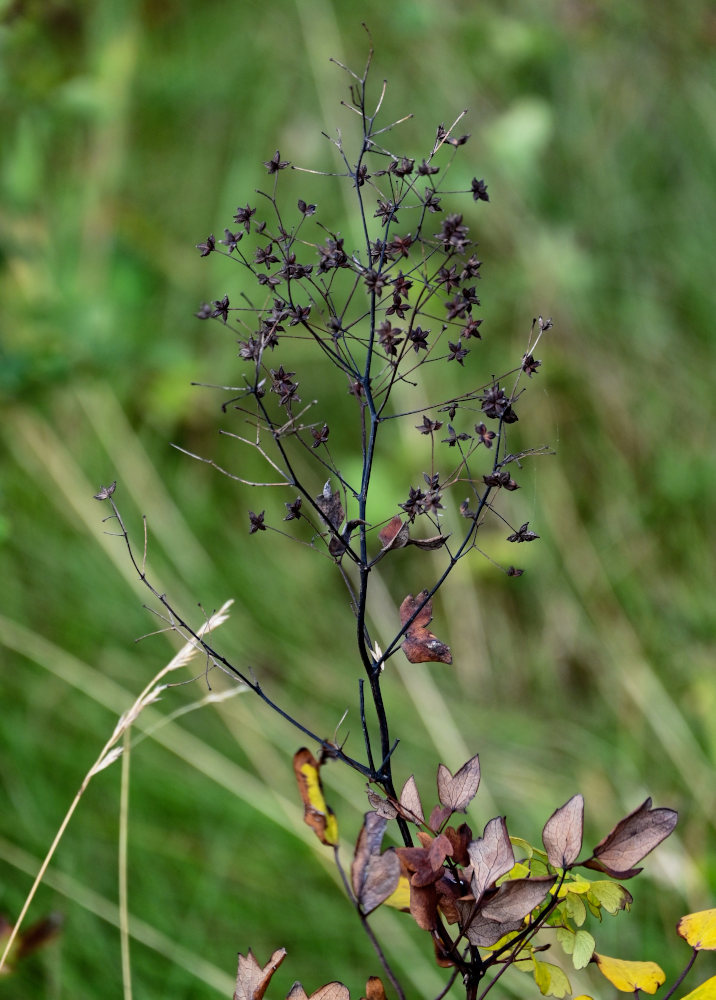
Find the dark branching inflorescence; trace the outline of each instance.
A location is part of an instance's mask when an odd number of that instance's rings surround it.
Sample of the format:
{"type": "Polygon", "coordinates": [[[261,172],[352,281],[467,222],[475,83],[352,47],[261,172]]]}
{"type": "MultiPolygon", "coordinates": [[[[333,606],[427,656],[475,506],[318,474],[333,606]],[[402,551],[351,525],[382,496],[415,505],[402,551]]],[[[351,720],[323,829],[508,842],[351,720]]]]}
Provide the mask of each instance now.
{"type": "MultiPolygon", "coordinates": [[[[279,506],[248,510],[246,525],[258,545],[269,530],[288,535],[322,552],[334,565],[349,595],[355,619],[356,655],[361,668],[360,711],[365,750],[357,755],[311,731],[309,720],[293,718],[268,696],[252,673],[230,662],[175,611],[166,596],[155,589],[134,552],[109,486],[96,496],[109,502],[136,569],[177,629],[200,645],[210,663],[239,679],[320,748],[318,759],[305,747],[293,759],[306,819],[322,842],[332,847],[348,894],[398,997],[407,995],[367,918],[382,903],[408,911],[429,936],[438,965],[447,969],[445,992],[460,981],[469,1000],[486,995],[509,967],[532,973],[542,993],[565,997],[570,987],[564,970],[541,957],[545,947],[559,943],[576,969],[595,961],[610,981],[631,973],[596,952],[594,938],[582,927],[585,917],[628,908],[632,897],[620,883],[640,871],[634,866],[673,830],[677,814],[646,802],[624,819],[582,860],[583,799],[576,794],[545,823],[542,850],[509,836],[504,818],[494,818],[477,837],[466,823],[449,824],[455,813],[464,813],[479,788],[480,766],[476,755],[453,774],[441,763],[437,780],[438,802],[426,818],[414,777],[397,790],[393,778],[394,739],[381,692],[384,665],[401,650],[411,663],[450,663],[453,652],[430,630],[433,598],[460,561],[477,553],[479,532],[488,515],[500,518],[510,543],[532,542],[540,536],[527,522],[513,524],[495,504],[519,489],[521,462],[548,449],[510,446],[525,387],[541,366],[534,353],[551,320],[534,319],[520,362],[499,378],[479,373],[482,326],[478,290],[482,266],[472,228],[489,197],[485,181],[476,177],[459,191],[450,188],[447,177],[470,137],[459,132],[462,114],[451,127],[438,126],[430,147],[419,157],[386,146],[400,122],[379,124],[385,84],[373,111],[366,102],[369,61],[362,76],[351,72],[350,109],[362,130],[353,155],[340,134],[332,138],[341,166],[333,176],[345,185],[355,208],[356,244],[302,197],[287,206],[280,196],[285,178],[306,176],[277,150],[265,163],[269,187],[238,207],[221,240],[212,235],[196,246],[202,257],[224,256],[240,269],[240,289],[201,306],[198,316],[235,332],[243,378],[221,407],[250,430],[230,434],[239,446],[252,448],[270,472],[263,484],[222,468],[235,481],[282,491],[279,506]],[[399,622],[381,649],[370,614],[369,597],[375,566],[408,545],[435,555],[424,563],[431,578],[400,599],[399,622]],[[328,759],[340,760],[368,780],[370,805],[347,874],[339,860],[337,820],[323,796],[319,768],[328,759]],[[395,454],[400,426],[414,437],[416,461],[396,509],[378,510],[371,490],[380,456],[395,454]],[[329,411],[320,402],[316,372],[340,388],[329,411]],[[382,850],[383,835],[393,822],[404,846],[382,850]],[[347,473],[346,443],[361,459],[358,476],[347,473]],[[373,712],[379,739],[374,743],[367,720],[373,712]],[[447,515],[461,530],[444,531],[447,515]],[[596,881],[576,867],[598,872],[596,881]]],[[[263,968],[251,954],[240,958],[236,997],[260,999],[285,953],[279,949],[263,968]]],[[[365,994],[372,1000],[386,996],[381,981],[371,976],[365,994]]],[[[335,982],[313,996],[348,997],[346,988],[335,982]]],[[[298,983],[290,993],[292,1000],[306,995],[298,983]]],[[[519,577],[521,568],[500,567],[508,576],[519,577]]],[[[635,967],[633,991],[645,988],[635,967]]]]}

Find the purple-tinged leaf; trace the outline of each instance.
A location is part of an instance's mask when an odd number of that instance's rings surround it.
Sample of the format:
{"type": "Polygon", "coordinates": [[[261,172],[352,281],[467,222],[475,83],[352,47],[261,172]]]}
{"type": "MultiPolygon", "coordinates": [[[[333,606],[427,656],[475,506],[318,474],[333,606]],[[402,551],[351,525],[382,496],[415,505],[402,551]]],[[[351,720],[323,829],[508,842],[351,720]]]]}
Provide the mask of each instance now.
{"type": "Polygon", "coordinates": [[[555,811],[545,825],[542,834],[543,843],[547,852],[549,863],[555,868],[566,869],[575,863],[581,850],[583,831],[584,800],[582,794],[576,794],[567,803],[555,811]]]}
{"type": "Polygon", "coordinates": [[[438,768],[437,783],[440,802],[454,812],[465,812],[478,790],[480,779],[480,771],[479,758],[476,754],[460,768],[457,773],[453,776],[447,767],[441,763],[438,768]]]}
{"type": "Polygon", "coordinates": [[[642,870],[633,866],[637,864],[672,832],[677,822],[678,815],[674,810],[667,808],[651,809],[652,800],[648,797],[644,803],[617,824],[611,832],[595,847],[592,858],[582,864],[586,867],[605,872],[612,878],[621,879],[631,878],[642,870]]]}
{"type": "Polygon", "coordinates": [[[364,823],[359,835],[351,868],[351,881],[356,898],[365,914],[370,913],[390,896],[397,887],[400,876],[400,862],[394,850],[390,849],[381,855],[380,849],[387,822],[385,818],[373,812],[365,814],[364,823]]]}
{"type": "Polygon", "coordinates": [[[488,822],[481,837],[468,844],[468,854],[473,867],[472,888],[475,899],[479,902],[486,889],[493,885],[503,875],[510,871],[515,863],[514,855],[504,817],[496,817],[488,822]]]}
{"type": "Polygon", "coordinates": [[[537,906],[544,900],[550,889],[557,879],[556,875],[508,880],[502,883],[494,896],[480,907],[482,915],[488,918],[502,923],[515,920],[522,920],[537,906]]]}
{"type": "Polygon", "coordinates": [[[457,900],[456,906],[460,915],[460,926],[470,943],[479,947],[491,947],[506,934],[511,931],[519,930],[522,925],[522,919],[504,922],[499,922],[485,917],[473,901],[457,900]]]}

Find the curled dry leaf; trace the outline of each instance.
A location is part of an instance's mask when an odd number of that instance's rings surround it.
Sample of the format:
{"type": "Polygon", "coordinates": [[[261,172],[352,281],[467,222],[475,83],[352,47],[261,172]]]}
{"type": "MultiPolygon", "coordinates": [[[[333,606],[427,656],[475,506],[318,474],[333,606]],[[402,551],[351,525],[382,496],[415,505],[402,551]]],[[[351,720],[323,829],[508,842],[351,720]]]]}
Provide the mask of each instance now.
{"type": "Polygon", "coordinates": [[[438,794],[441,803],[455,812],[464,812],[478,790],[480,779],[480,771],[479,758],[476,754],[462,766],[454,776],[444,764],[439,764],[437,779],[438,794]]]}
{"type": "Polygon", "coordinates": [[[337,531],[342,524],[345,518],[345,514],[338,491],[331,493],[329,488],[315,497],[315,501],[327,525],[337,531]]]}
{"type": "Polygon", "coordinates": [[[515,860],[504,817],[496,817],[487,823],[482,836],[468,844],[468,854],[473,867],[473,873],[471,883],[475,900],[479,902],[486,889],[493,885],[501,876],[507,874],[515,864],[515,860]]]}
{"type": "Polygon", "coordinates": [[[320,778],[320,766],[308,748],[302,748],[294,755],[293,764],[299,790],[304,806],[304,822],[312,828],[323,844],[334,846],[338,843],[338,830],[335,815],[326,803],[320,778]]]}
{"type": "Polygon", "coordinates": [[[565,869],[574,864],[578,857],[582,846],[583,828],[584,800],[581,794],[576,794],[567,803],[555,811],[545,825],[542,834],[543,843],[547,852],[549,863],[555,868],[565,869]]]}
{"type": "Polygon", "coordinates": [[[398,810],[393,803],[374,792],[369,788],[367,794],[369,802],[372,807],[378,815],[386,819],[392,819],[396,818],[398,814],[398,810]]]}
{"type": "Polygon", "coordinates": [[[385,818],[372,811],[366,814],[357,842],[351,869],[351,880],[354,893],[364,913],[368,914],[387,899],[397,888],[400,876],[400,862],[394,850],[390,849],[381,855],[380,849],[387,822],[385,818]]]}
{"type": "Polygon", "coordinates": [[[408,522],[403,522],[399,515],[395,515],[379,532],[379,537],[383,552],[404,547],[408,543],[409,537],[409,526],[408,522]]]}
{"type": "Polygon", "coordinates": [[[428,590],[423,590],[415,597],[408,595],[403,601],[400,608],[400,619],[403,626],[412,619],[405,636],[402,647],[408,661],[412,663],[433,662],[452,663],[452,656],[449,647],[441,642],[428,628],[432,618],[432,604],[428,598],[428,590]]]}
{"type": "Polygon", "coordinates": [[[407,543],[415,546],[420,549],[425,550],[435,550],[441,548],[447,541],[450,536],[444,536],[442,534],[425,539],[419,539],[409,538],[407,543]]]}
{"type": "Polygon", "coordinates": [[[609,834],[595,847],[592,858],[582,864],[586,867],[605,872],[612,878],[624,879],[634,877],[642,869],[633,867],[673,832],[679,815],[673,810],[666,808],[651,809],[652,801],[649,797],[644,803],[617,824],[609,834]]]}
{"type": "Polygon", "coordinates": [[[239,953],[236,986],[233,1000],[262,1000],[271,978],[273,974],[283,961],[286,955],[286,948],[281,948],[274,952],[266,965],[262,968],[257,961],[251,950],[244,956],[239,953]]]}

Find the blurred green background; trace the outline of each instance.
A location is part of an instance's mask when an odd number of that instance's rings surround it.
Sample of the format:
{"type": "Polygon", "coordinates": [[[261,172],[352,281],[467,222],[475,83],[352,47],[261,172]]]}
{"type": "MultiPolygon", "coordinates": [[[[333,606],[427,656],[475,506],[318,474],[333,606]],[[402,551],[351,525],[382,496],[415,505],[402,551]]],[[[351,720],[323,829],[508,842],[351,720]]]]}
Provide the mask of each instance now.
{"type": "MultiPolygon", "coordinates": [[[[229,224],[236,206],[252,200],[275,148],[292,161],[327,170],[336,162],[321,130],[350,132],[345,79],[329,56],[360,69],[366,57],[365,19],[375,40],[374,87],[388,77],[387,117],[416,113],[396,140],[413,156],[428,151],[437,125],[470,108],[462,170],[487,180],[491,200],[473,214],[483,265],[484,342],[471,355],[478,382],[513,365],[522,355],[533,315],[551,315],[556,325],[537,351],[544,363],[519,411],[525,437],[557,452],[526,467],[508,513],[538,530],[542,541],[509,553],[498,523],[482,534],[488,553],[529,570],[511,581],[478,557],[451,578],[436,609],[436,632],[452,644],[455,666],[410,666],[393,659],[383,686],[401,748],[394,759],[399,784],[414,770],[429,809],[438,759],[454,769],[478,750],[485,780],[468,818],[476,831],[500,811],[514,833],[536,840],[549,813],[579,789],[586,796],[588,838],[598,838],[647,796],[682,813],[677,835],[647,860],[633,910],[595,930],[601,952],[661,962],[672,977],[689,955],[672,931],[679,914],[714,904],[716,793],[713,392],[716,234],[716,14],[711,3],[638,2],[365,0],[359,11],[334,0],[85,0],[3,0],[0,34],[0,389],[2,393],[0,511],[0,912],[13,920],[69,803],[118,718],[175,648],[163,638],[133,641],[156,626],[118,539],[102,534],[104,510],[91,497],[101,483],[120,480],[116,498],[137,540],[144,512],[150,524],[150,569],[181,609],[197,618],[234,596],[232,616],[219,635],[227,655],[252,666],[270,694],[328,737],[349,705],[350,750],[360,753],[351,615],[328,563],[307,551],[248,534],[246,511],[269,503],[170,448],[171,441],[239,467],[215,393],[190,387],[191,380],[232,384],[240,371],[233,334],[192,318],[200,302],[240,291],[239,273],[221,259],[200,260],[193,245],[229,224]]],[[[204,998],[231,995],[236,951],[252,947],[262,963],[280,945],[290,950],[272,995],[300,977],[309,993],[330,979],[343,979],[357,997],[378,965],[338,887],[330,856],[302,824],[289,759],[301,739],[246,694],[166,721],[207,693],[202,679],[171,691],[137,727],[160,727],[131,752],[128,880],[135,996],[204,998]]],[[[0,999],[118,996],[122,988],[116,902],[120,767],[116,764],[91,782],[28,918],[64,913],[62,937],[0,984],[0,999]]],[[[404,914],[378,913],[375,924],[412,996],[434,996],[444,982],[425,939],[404,914]]],[[[328,766],[324,781],[347,841],[355,839],[365,801],[359,779],[328,766]]],[[[406,558],[376,583],[384,614],[377,631],[388,638],[396,603],[415,586],[417,564],[406,558]]],[[[400,494],[417,469],[412,436],[393,459],[400,494]]],[[[346,233],[340,192],[326,180],[321,209],[346,233]]],[[[576,992],[606,993],[589,973],[571,980],[576,992]]],[[[502,979],[502,996],[535,989],[516,975],[502,979]]]]}

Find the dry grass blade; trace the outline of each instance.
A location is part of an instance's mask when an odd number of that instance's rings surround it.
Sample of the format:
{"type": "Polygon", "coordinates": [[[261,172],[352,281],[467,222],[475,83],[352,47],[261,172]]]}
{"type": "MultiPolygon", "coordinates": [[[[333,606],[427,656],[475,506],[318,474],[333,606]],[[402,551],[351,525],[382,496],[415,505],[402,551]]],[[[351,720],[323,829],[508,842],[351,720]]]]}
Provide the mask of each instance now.
{"type": "MultiPolygon", "coordinates": [[[[168,674],[187,664],[199,649],[196,641],[191,639],[149,683],[128,711],[124,713],[109,739],[88,771],[59,827],[50,847],[42,863],[19,915],[10,934],[0,960],[1,971],[16,939],[28,910],[43,879],[54,854],[81,799],[93,776],[106,767],[120,756],[122,748],[115,745],[125,735],[144,708],[156,700],[158,683],[168,674]]],[[[199,635],[206,634],[226,620],[228,609],[232,602],[228,600],[217,613],[209,618],[199,631],[199,635]]]]}

